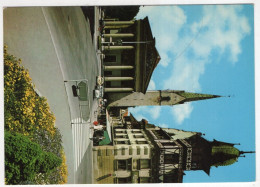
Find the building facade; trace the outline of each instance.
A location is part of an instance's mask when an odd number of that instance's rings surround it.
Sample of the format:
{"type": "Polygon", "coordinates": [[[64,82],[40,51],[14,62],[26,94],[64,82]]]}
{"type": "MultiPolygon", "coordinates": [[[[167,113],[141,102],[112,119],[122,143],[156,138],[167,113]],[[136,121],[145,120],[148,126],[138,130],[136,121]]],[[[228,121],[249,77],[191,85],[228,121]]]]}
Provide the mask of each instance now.
{"type": "Polygon", "coordinates": [[[145,93],[147,89],[153,71],[159,62],[160,58],[159,54],[155,46],[155,39],[152,34],[148,18],[146,18],[139,20],[128,21],[106,20],[102,21],[104,26],[100,40],[100,48],[104,56],[103,63],[105,87],[104,91],[108,98],[110,93],[114,93],[135,92],[140,92],[145,93]]]}
{"type": "Polygon", "coordinates": [[[245,153],[238,150],[233,144],[217,141],[207,141],[200,132],[193,132],[168,128],[161,128],[150,123],[146,120],[137,121],[131,114],[130,116],[112,117],[112,144],[104,146],[97,146],[93,148],[95,175],[95,182],[103,184],[106,183],[181,183],[185,174],[184,172],[190,170],[201,170],[209,175],[211,166],[226,166],[235,163],[240,156],[245,153]]]}

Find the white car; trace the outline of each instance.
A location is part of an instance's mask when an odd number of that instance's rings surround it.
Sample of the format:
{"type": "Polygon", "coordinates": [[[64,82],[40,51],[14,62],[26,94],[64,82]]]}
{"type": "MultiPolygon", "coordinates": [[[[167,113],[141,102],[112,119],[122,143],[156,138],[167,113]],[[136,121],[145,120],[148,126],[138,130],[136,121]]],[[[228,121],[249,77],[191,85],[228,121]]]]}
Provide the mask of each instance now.
{"type": "Polygon", "coordinates": [[[98,88],[94,90],[94,97],[97,98],[102,98],[104,95],[104,91],[103,86],[98,85],[97,87],[98,88]]]}

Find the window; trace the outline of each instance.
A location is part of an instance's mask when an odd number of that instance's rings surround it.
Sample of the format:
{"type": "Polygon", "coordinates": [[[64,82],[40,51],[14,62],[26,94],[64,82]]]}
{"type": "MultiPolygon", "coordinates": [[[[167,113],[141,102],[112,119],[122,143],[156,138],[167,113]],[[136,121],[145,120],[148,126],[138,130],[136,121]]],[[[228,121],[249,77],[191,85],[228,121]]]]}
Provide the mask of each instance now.
{"type": "Polygon", "coordinates": [[[125,149],[127,148],[122,148],[121,152],[122,150],[121,155],[125,155],[125,149]]]}
{"type": "Polygon", "coordinates": [[[118,133],[126,133],[126,130],[122,129],[115,129],[115,132],[118,133]]]}
{"type": "Polygon", "coordinates": [[[136,134],[135,133],[134,138],[144,138],[143,134],[136,134]]]}
{"type": "Polygon", "coordinates": [[[140,159],[140,169],[149,169],[150,167],[150,159],[140,159]]]}
{"type": "Polygon", "coordinates": [[[115,139],[116,138],[128,138],[128,136],[126,135],[116,135],[115,139]]]}
{"type": "Polygon", "coordinates": [[[139,179],[139,183],[150,183],[150,178],[148,177],[140,177],[139,179]]]}
{"type": "Polygon", "coordinates": [[[134,129],[133,128],[132,133],[141,133],[141,130],[137,129],[134,129]]]}
{"type": "Polygon", "coordinates": [[[129,149],[129,155],[132,155],[133,154],[133,150],[131,146],[129,149]]]}
{"type": "Polygon", "coordinates": [[[118,155],[118,149],[114,149],[114,155],[118,155]]]}
{"type": "Polygon", "coordinates": [[[167,164],[174,164],[179,163],[179,154],[173,153],[175,154],[165,154],[164,157],[164,163],[167,164]]]}
{"type": "Polygon", "coordinates": [[[131,178],[132,177],[129,177],[125,178],[119,178],[117,179],[118,183],[119,184],[132,183],[131,178]]]}
{"type": "Polygon", "coordinates": [[[139,146],[137,148],[137,155],[140,155],[141,150],[139,146]]]}
{"type": "Polygon", "coordinates": [[[126,166],[127,161],[125,160],[118,160],[117,162],[118,166],[118,170],[126,170],[127,167],[126,166]]]}
{"type": "Polygon", "coordinates": [[[148,142],[146,141],[141,140],[143,141],[137,141],[137,144],[148,144],[148,142]]]}
{"type": "Polygon", "coordinates": [[[148,147],[144,147],[144,155],[148,155],[148,147]]]}
{"type": "Polygon", "coordinates": [[[130,141],[126,140],[128,141],[115,141],[116,145],[130,145],[130,141]]]}
{"type": "Polygon", "coordinates": [[[117,170],[132,170],[132,159],[128,159],[126,160],[117,160],[117,170]]]}

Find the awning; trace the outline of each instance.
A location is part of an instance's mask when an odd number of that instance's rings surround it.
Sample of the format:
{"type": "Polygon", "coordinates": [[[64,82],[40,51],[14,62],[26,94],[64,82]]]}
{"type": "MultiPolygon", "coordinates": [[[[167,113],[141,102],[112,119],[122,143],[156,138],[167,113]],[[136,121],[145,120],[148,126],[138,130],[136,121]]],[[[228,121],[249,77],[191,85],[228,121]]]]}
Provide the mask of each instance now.
{"type": "Polygon", "coordinates": [[[104,131],[104,137],[106,138],[99,142],[100,147],[102,145],[107,145],[111,143],[111,140],[110,139],[107,131],[104,131]]]}

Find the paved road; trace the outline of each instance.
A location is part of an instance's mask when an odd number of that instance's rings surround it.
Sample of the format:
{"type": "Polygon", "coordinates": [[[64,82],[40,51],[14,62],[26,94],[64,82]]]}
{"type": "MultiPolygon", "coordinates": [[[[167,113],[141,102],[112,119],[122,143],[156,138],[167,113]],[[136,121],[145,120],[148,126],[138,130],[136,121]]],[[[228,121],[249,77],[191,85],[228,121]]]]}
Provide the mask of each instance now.
{"type": "Polygon", "coordinates": [[[95,79],[100,71],[95,48],[92,43],[89,25],[79,7],[45,7],[43,8],[37,7],[31,8],[8,8],[4,10],[4,41],[8,46],[9,52],[17,57],[22,59],[22,64],[28,69],[36,88],[40,94],[46,97],[51,109],[54,113],[56,118],[56,125],[60,130],[63,137],[63,144],[67,160],[68,170],[69,174],[68,179],[68,183],[92,183],[92,151],[92,143],[89,139],[92,133],[89,128],[95,117],[93,114],[97,105],[96,101],[92,99],[94,86],[96,82],[95,79]],[[64,80],[73,80],[76,79],[87,79],[89,84],[89,101],[85,107],[85,114],[90,114],[90,119],[82,119],[79,108],[80,103],[77,97],[73,97],[71,89],[73,82],[68,82],[64,83],[64,80]]]}

